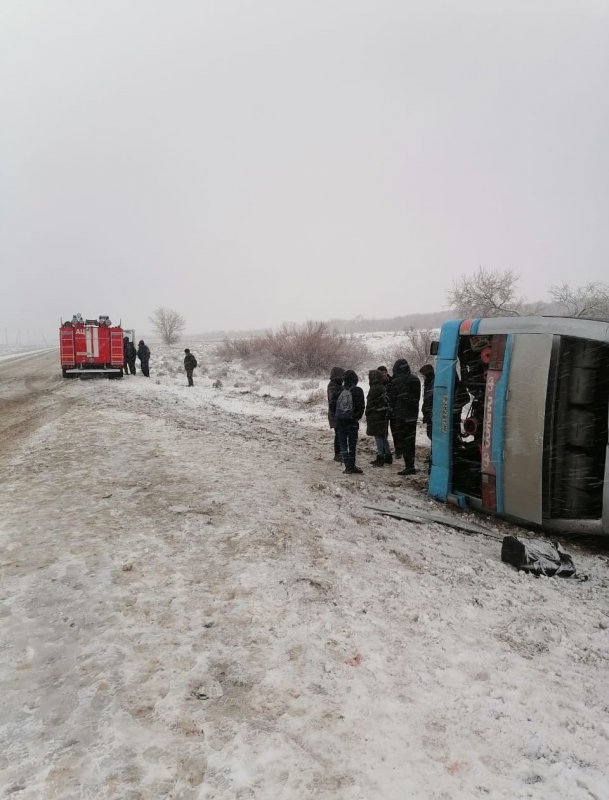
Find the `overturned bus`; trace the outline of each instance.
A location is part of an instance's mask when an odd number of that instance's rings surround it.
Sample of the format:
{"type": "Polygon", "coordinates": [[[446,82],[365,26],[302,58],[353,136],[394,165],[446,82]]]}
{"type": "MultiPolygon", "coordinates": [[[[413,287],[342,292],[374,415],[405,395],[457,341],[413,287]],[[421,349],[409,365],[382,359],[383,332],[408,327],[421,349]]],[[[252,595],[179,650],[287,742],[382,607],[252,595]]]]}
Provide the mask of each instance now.
{"type": "Polygon", "coordinates": [[[582,319],[539,316],[447,321],[433,350],[437,357],[433,410],[433,436],[429,494],[436,499],[477,509],[522,523],[564,533],[609,534],[609,461],[607,457],[609,404],[609,322],[582,319]]]}

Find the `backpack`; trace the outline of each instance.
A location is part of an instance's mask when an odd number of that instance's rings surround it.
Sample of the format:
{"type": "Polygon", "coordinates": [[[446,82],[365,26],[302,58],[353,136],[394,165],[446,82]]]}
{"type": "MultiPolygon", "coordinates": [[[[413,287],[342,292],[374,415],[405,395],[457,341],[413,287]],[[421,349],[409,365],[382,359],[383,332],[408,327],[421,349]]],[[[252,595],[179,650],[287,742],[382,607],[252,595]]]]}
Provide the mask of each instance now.
{"type": "Polygon", "coordinates": [[[353,399],[351,391],[349,388],[344,388],[337,397],[335,416],[337,420],[344,420],[353,419],[353,399]]]}
{"type": "Polygon", "coordinates": [[[193,355],[192,358],[192,367],[193,369],[197,367],[198,365],[196,358],[193,355]]]}

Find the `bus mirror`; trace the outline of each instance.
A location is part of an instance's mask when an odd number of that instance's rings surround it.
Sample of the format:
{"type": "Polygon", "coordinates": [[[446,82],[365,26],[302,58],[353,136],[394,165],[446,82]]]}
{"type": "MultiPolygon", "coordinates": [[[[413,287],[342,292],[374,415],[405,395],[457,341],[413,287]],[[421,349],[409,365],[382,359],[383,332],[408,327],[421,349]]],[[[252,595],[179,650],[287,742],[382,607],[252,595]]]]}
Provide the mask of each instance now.
{"type": "Polygon", "coordinates": [[[438,354],[439,345],[439,341],[432,341],[430,345],[430,355],[435,356],[438,354]]]}

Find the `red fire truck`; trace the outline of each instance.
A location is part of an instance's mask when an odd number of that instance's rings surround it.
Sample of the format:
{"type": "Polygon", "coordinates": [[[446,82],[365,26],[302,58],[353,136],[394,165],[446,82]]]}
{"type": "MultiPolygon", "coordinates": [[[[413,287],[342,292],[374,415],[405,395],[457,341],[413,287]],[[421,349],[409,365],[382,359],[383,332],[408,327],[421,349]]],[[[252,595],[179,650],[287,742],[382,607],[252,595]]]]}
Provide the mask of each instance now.
{"type": "Polygon", "coordinates": [[[108,316],[101,316],[96,320],[84,319],[77,313],[70,321],[62,322],[59,330],[61,367],[64,378],[85,377],[99,375],[116,378],[123,376],[124,354],[123,338],[126,333],[121,326],[113,326],[108,316]]]}

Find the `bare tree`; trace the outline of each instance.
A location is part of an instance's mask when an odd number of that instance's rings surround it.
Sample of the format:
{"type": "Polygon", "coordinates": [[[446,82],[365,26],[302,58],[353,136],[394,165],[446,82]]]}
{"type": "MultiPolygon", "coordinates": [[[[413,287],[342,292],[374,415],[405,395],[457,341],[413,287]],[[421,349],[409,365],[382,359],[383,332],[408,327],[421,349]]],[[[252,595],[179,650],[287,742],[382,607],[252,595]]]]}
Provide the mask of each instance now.
{"type": "Polygon", "coordinates": [[[472,275],[462,276],[454,282],[452,287],[447,296],[449,304],[461,316],[466,318],[479,317],[519,316],[522,310],[523,300],[516,297],[516,287],[519,277],[513,270],[488,270],[482,266],[472,275]]]}
{"type": "Polygon", "coordinates": [[[161,338],[164,344],[169,345],[177,343],[186,324],[184,317],[177,311],[159,306],[153,313],[149,319],[155,331],[161,338]]]}
{"type": "Polygon", "coordinates": [[[409,328],[406,332],[408,336],[408,344],[406,345],[404,357],[408,360],[412,372],[416,374],[423,365],[427,363],[434,363],[435,359],[430,353],[432,340],[437,339],[437,333],[432,330],[428,330],[409,328]]]}
{"type": "Polygon", "coordinates": [[[550,294],[554,301],[561,305],[567,315],[572,317],[609,319],[609,285],[601,282],[591,282],[580,287],[574,288],[565,283],[550,287],[550,294]]]}

